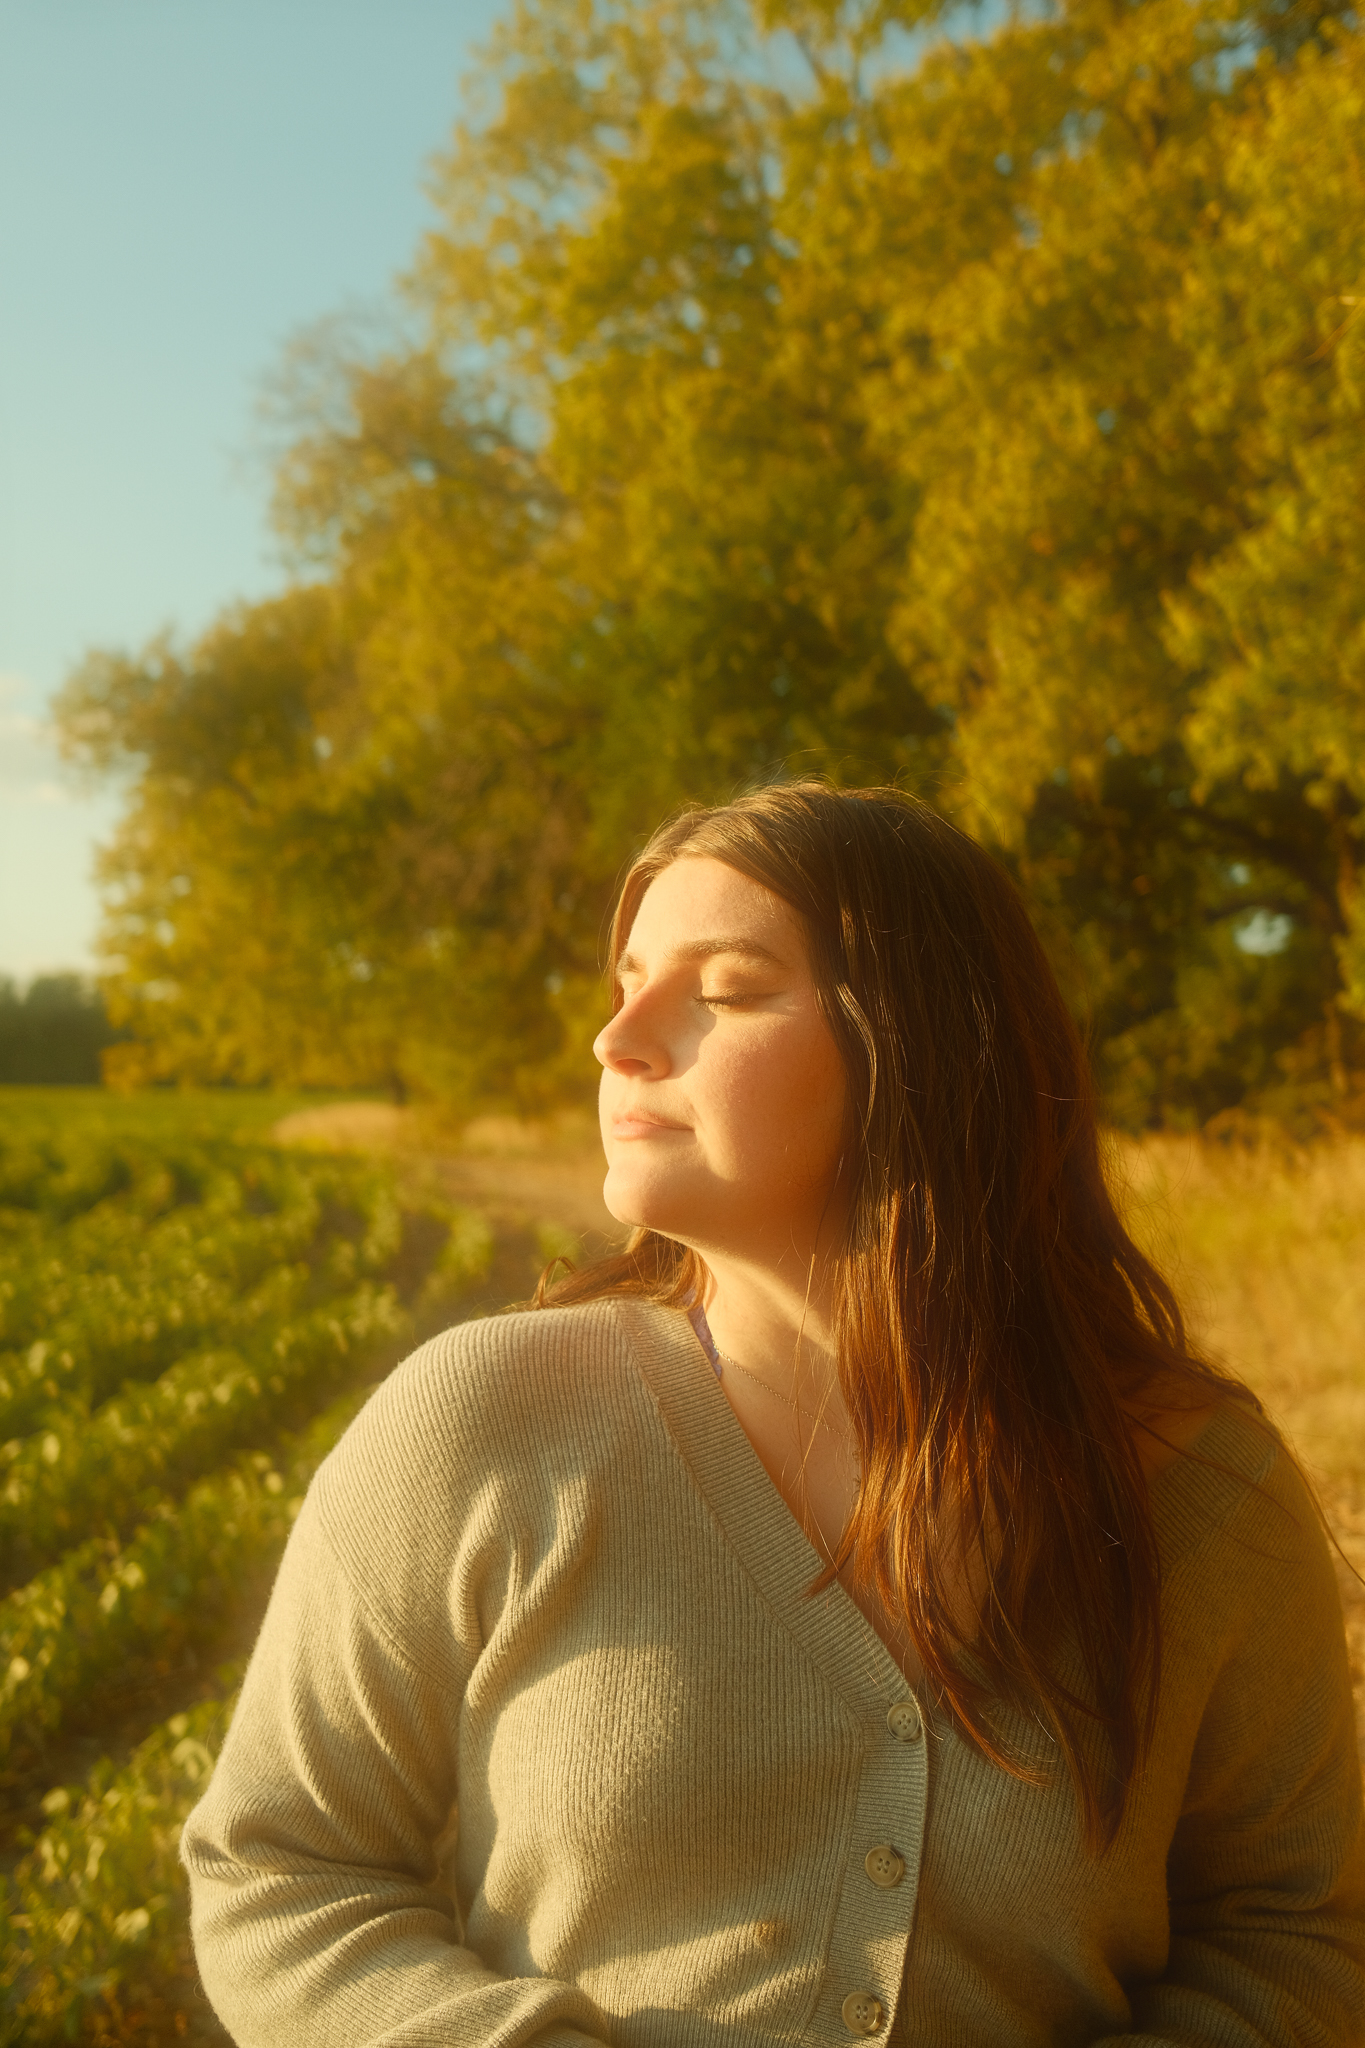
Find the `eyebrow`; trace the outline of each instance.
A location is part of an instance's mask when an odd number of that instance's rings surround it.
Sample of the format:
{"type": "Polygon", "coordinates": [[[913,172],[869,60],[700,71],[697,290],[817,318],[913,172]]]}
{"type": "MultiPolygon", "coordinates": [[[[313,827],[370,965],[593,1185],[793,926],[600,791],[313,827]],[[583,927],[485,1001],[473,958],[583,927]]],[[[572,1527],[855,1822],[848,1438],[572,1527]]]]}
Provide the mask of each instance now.
{"type": "MultiPolygon", "coordinates": [[[[670,949],[668,958],[672,960],[706,960],[722,954],[729,954],[760,963],[781,967],[787,965],[778,955],[754,939],[744,936],[717,936],[699,938],[670,949]]],[[[634,954],[626,950],[617,961],[617,973],[640,971],[641,963],[634,954]]]]}

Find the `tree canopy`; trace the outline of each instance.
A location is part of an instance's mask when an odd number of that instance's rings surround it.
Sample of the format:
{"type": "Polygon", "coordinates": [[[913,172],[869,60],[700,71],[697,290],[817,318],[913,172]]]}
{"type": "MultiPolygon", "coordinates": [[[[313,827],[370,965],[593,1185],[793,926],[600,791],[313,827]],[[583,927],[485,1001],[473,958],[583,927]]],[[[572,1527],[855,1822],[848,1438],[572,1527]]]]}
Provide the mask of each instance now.
{"type": "Polygon", "coordinates": [[[996,25],[892,0],[524,0],[495,35],[433,187],[440,214],[404,285],[407,339],[383,349],[300,353],[275,511],[300,568],[283,598],[227,614],[198,646],[93,657],[66,685],[60,716],[73,755],[135,772],[128,815],[104,858],[109,1011],[139,1042],[119,1052],[130,1074],[364,1084],[531,1105],[586,1082],[603,914],[620,864],[668,809],[785,772],[901,782],[961,819],[1011,862],[1092,1030],[1101,1083],[1122,1122],[1187,1121],[1288,1086],[1340,1097],[1365,1059],[1365,904],[1357,883],[1365,767],[1365,49],[1353,15],[1324,0],[1051,0],[996,25]]]}

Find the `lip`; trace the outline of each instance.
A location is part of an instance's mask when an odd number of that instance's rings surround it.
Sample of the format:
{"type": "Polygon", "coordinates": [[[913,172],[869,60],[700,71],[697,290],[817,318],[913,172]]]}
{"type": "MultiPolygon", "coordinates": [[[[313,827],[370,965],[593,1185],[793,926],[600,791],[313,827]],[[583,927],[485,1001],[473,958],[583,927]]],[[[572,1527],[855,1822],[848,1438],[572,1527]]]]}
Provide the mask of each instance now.
{"type": "Polygon", "coordinates": [[[646,1139],[670,1132],[685,1132],[691,1128],[687,1125],[641,1112],[621,1112],[612,1117],[611,1124],[612,1137],[619,1140],[631,1140],[646,1139]]]}

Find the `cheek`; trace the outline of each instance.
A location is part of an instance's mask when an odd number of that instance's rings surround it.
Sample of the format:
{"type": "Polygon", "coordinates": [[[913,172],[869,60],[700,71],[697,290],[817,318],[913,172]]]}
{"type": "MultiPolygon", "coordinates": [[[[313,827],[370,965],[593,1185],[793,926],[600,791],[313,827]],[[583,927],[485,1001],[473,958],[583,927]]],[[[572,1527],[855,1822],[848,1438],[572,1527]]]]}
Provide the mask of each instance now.
{"type": "Polygon", "coordinates": [[[846,1092],[842,1064],[832,1041],[821,1029],[796,1032],[778,1031],[740,1046],[727,1047],[716,1081],[724,1106],[724,1119],[738,1155],[783,1164],[789,1173],[800,1166],[817,1175],[830,1168],[842,1144],[846,1092]]]}
{"type": "Polygon", "coordinates": [[[831,1170],[844,1145],[846,1114],[846,1082],[842,1064],[832,1044],[823,1039],[806,1063],[796,1089],[796,1110],[806,1133],[806,1143],[814,1164],[822,1172],[831,1170]]]}

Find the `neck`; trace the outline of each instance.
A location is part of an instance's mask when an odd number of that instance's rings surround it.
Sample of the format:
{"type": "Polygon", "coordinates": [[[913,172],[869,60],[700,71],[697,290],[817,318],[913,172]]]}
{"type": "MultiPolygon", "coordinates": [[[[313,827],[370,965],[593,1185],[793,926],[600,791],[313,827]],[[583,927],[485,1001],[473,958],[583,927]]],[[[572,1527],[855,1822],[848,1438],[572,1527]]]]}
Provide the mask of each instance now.
{"type": "Polygon", "coordinates": [[[793,1395],[828,1392],[836,1383],[836,1355],[833,1330],[833,1277],[828,1257],[793,1258],[774,1267],[708,1251],[705,1257],[711,1278],[704,1306],[714,1340],[720,1351],[793,1395]]]}

